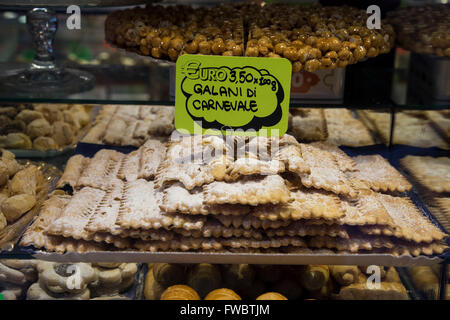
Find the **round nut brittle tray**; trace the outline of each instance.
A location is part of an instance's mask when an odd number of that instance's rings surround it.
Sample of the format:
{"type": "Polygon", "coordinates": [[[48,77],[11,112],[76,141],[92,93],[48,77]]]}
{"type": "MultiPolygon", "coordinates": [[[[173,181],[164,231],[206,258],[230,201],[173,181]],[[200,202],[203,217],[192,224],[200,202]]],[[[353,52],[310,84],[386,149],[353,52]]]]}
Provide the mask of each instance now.
{"type": "Polygon", "coordinates": [[[195,8],[183,6],[168,7],[152,6],[112,12],[105,21],[105,33],[106,41],[126,50],[158,59],[176,61],[179,56],[186,53],[193,54],[258,57],[285,57],[293,63],[293,72],[304,70],[311,72],[321,69],[341,68],[390,51],[394,44],[394,32],[391,26],[383,22],[381,29],[369,29],[366,25],[367,14],[355,8],[347,7],[310,7],[279,5],[268,5],[264,7],[248,4],[239,6],[223,5],[207,8],[195,8]]]}

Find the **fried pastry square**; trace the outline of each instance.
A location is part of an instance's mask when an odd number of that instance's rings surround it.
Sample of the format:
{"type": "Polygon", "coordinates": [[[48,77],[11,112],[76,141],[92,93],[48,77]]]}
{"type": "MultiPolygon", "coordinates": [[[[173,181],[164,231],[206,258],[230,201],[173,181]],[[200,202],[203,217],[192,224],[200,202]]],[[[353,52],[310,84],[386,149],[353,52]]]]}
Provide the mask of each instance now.
{"type": "Polygon", "coordinates": [[[262,205],[255,208],[253,212],[254,216],[262,220],[271,220],[269,221],[286,220],[315,219],[336,220],[345,215],[345,213],[342,209],[340,199],[334,194],[312,189],[310,190],[298,189],[300,190],[291,191],[291,196],[294,200],[288,204],[278,205],[262,205]]]}
{"type": "Polygon", "coordinates": [[[337,194],[347,195],[353,197],[357,195],[354,189],[353,189],[349,180],[341,170],[338,165],[336,160],[332,153],[311,145],[301,144],[302,155],[310,169],[310,173],[308,174],[304,173],[299,175],[303,185],[309,188],[323,189],[327,191],[331,191],[337,194]]]}
{"type": "Polygon", "coordinates": [[[385,208],[395,224],[394,235],[400,238],[416,242],[431,242],[437,240],[441,240],[448,236],[431,223],[416,207],[409,198],[393,197],[389,195],[380,194],[376,194],[376,196],[379,201],[385,208]]]}
{"type": "Polygon", "coordinates": [[[120,167],[120,162],[125,155],[119,152],[112,150],[103,149],[98,152],[95,155],[89,162],[83,171],[76,185],[77,188],[90,187],[105,190],[109,187],[109,184],[113,178],[116,178],[120,167]]]}
{"type": "Polygon", "coordinates": [[[351,178],[354,184],[362,185],[375,191],[393,191],[404,192],[411,189],[411,184],[393,167],[389,163],[386,159],[379,155],[371,155],[369,156],[358,156],[353,158],[356,164],[356,171],[347,173],[347,176],[351,178]]]}
{"type": "Polygon", "coordinates": [[[400,160],[403,167],[422,185],[432,191],[440,193],[443,192],[450,192],[450,158],[446,157],[415,156],[414,156],[406,156],[400,160]]]}
{"type": "Polygon", "coordinates": [[[255,206],[268,203],[276,204],[279,203],[286,203],[291,201],[290,192],[283,179],[277,175],[269,175],[260,177],[247,176],[238,181],[229,183],[221,181],[216,181],[204,186],[204,203],[209,204],[239,204],[255,206]]]}
{"type": "Polygon", "coordinates": [[[201,229],[205,221],[205,217],[171,214],[165,213],[161,211],[160,206],[163,194],[160,190],[154,188],[154,182],[141,179],[125,184],[125,189],[118,217],[116,223],[125,229],[145,229],[143,230],[164,228],[167,229],[173,228],[196,229],[201,229]]]}
{"type": "Polygon", "coordinates": [[[141,147],[137,150],[130,153],[124,156],[120,164],[120,167],[118,171],[118,177],[123,180],[128,181],[134,181],[139,178],[148,179],[154,178],[158,167],[163,160],[165,153],[165,146],[158,140],[154,139],[150,139],[141,147]]]}
{"type": "Polygon", "coordinates": [[[375,194],[369,191],[367,192],[360,192],[357,199],[349,200],[342,199],[341,204],[346,215],[340,219],[341,223],[349,225],[370,225],[389,226],[395,229],[395,223],[385,208],[378,200],[375,194]]]}
{"type": "Polygon", "coordinates": [[[138,178],[149,179],[153,179],[156,174],[158,166],[162,163],[166,152],[166,148],[164,144],[160,141],[156,139],[149,139],[140,149],[140,167],[138,175],[138,178]]]}
{"type": "Polygon", "coordinates": [[[330,152],[334,157],[341,171],[355,171],[356,162],[338,147],[325,142],[315,142],[310,144],[310,145],[318,148],[322,150],[330,152]]]}
{"type": "Polygon", "coordinates": [[[97,234],[97,238],[99,238],[101,233],[109,234],[112,236],[119,236],[124,230],[118,225],[115,224],[119,213],[121,203],[120,199],[122,199],[125,184],[122,180],[115,179],[98,204],[89,218],[89,220],[85,227],[85,231],[97,234]]]}
{"type": "Polygon", "coordinates": [[[206,215],[209,214],[240,215],[250,213],[251,207],[245,205],[235,204],[218,204],[210,205],[204,204],[204,192],[200,187],[189,191],[180,183],[175,183],[164,189],[164,194],[160,208],[165,212],[171,213],[200,214],[206,215]]]}
{"type": "Polygon", "coordinates": [[[254,156],[248,155],[235,160],[230,167],[227,174],[226,179],[228,181],[233,181],[238,180],[241,176],[256,175],[272,175],[284,172],[285,168],[284,162],[276,159],[264,160],[259,159],[254,156]]]}
{"type": "Polygon", "coordinates": [[[73,195],[70,201],[64,209],[59,217],[50,223],[45,230],[45,233],[51,235],[57,235],[65,237],[69,237],[75,239],[92,240],[92,233],[88,232],[85,228],[88,223],[91,216],[107,192],[89,187],[85,187],[73,195]]]}
{"type": "Polygon", "coordinates": [[[298,174],[306,173],[310,174],[310,167],[302,157],[302,151],[300,145],[294,145],[290,144],[292,145],[281,146],[279,150],[275,154],[275,158],[279,160],[284,162],[287,171],[298,174]]]}
{"type": "Polygon", "coordinates": [[[212,159],[206,163],[204,162],[199,163],[194,161],[189,160],[181,163],[174,162],[166,158],[158,169],[155,179],[155,186],[158,188],[177,181],[182,182],[186,189],[190,190],[194,188],[217,180],[219,181],[225,178],[228,168],[232,164],[233,160],[229,157],[225,156],[220,156],[220,157],[212,159]]]}

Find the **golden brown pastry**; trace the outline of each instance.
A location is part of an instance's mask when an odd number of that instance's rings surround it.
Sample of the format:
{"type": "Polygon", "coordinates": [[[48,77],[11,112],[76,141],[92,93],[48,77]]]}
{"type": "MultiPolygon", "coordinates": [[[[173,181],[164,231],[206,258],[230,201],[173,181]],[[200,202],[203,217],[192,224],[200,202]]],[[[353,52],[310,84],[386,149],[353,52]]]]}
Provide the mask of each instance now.
{"type": "Polygon", "coordinates": [[[72,129],[69,124],[66,123],[62,121],[57,121],[53,123],[53,134],[52,136],[56,143],[60,146],[64,146],[69,145],[73,142],[74,138],[74,134],[72,129]]]}
{"type": "Polygon", "coordinates": [[[184,285],[175,285],[166,289],[161,295],[161,300],[201,300],[199,296],[195,290],[188,286],[184,285]]]}
{"type": "Polygon", "coordinates": [[[209,292],[219,287],[220,287],[222,279],[221,278],[221,274],[219,269],[217,266],[210,264],[198,264],[193,266],[189,273],[188,277],[187,284],[195,290],[202,298],[209,292]]]}
{"type": "Polygon", "coordinates": [[[42,151],[50,150],[54,150],[58,148],[58,146],[54,139],[50,137],[42,137],[42,136],[35,139],[34,138],[33,145],[33,149],[39,150],[42,151]]]}
{"type": "Polygon", "coordinates": [[[14,154],[8,150],[2,149],[1,151],[0,149],[1,158],[1,162],[7,166],[9,178],[10,178],[16,174],[22,167],[16,160],[14,154]]]}
{"type": "Polygon", "coordinates": [[[184,283],[185,271],[181,265],[177,264],[159,263],[153,264],[153,275],[155,280],[162,286],[166,288],[167,287],[174,285],[178,283],[184,283]]]}
{"type": "Polygon", "coordinates": [[[359,275],[360,271],[358,267],[357,266],[347,265],[330,265],[329,267],[331,275],[338,284],[343,285],[349,285],[349,284],[357,282],[358,280],[359,275]]]}
{"type": "Polygon", "coordinates": [[[43,176],[41,171],[35,165],[31,165],[18,172],[9,183],[9,188],[11,193],[16,195],[21,194],[28,194],[35,195],[37,192],[39,187],[43,180],[43,176]]]}
{"type": "Polygon", "coordinates": [[[26,194],[19,194],[21,195],[16,195],[9,198],[2,203],[1,208],[1,212],[5,215],[6,219],[9,223],[13,222],[19,218],[25,213],[35,206],[35,202],[36,204],[36,199],[34,195],[26,194]]]}
{"type": "Polygon", "coordinates": [[[144,296],[146,300],[159,300],[166,287],[162,286],[160,283],[155,280],[152,268],[149,268],[149,269],[146,275],[145,282],[144,292],[144,296]]]}
{"type": "Polygon", "coordinates": [[[308,290],[313,291],[321,289],[329,280],[329,270],[328,266],[322,265],[309,265],[305,266],[300,275],[300,281],[303,287],[308,290]]]}
{"type": "Polygon", "coordinates": [[[32,143],[30,139],[26,134],[22,133],[11,133],[7,135],[5,142],[5,148],[12,149],[31,149],[32,147],[32,143]]]}
{"type": "Polygon", "coordinates": [[[413,281],[415,287],[421,292],[429,299],[436,300],[439,296],[439,278],[437,277],[429,266],[418,266],[414,267],[407,268],[410,274],[413,281]]]}
{"type": "Polygon", "coordinates": [[[51,134],[52,132],[52,128],[49,122],[45,119],[36,119],[29,123],[27,127],[27,135],[31,138],[29,139],[33,139],[40,136],[46,136],[51,134]]]}
{"type": "Polygon", "coordinates": [[[210,292],[205,298],[205,300],[242,300],[239,295],[238,295],[232,290],[224,288],[220,288],[222,289],[217,289],[210,292]]]}
{"type": "Polygon", "coordinates": [[[33,121],[37,119],[41,119],[43,118],[43,114],[40,112],[34,110],[24,109],[26,110],[22,110],[16,117],[16,119],[24,121],[27,125],[33,121]]]}
{"type": "Polygon", "coordinates": [[[267,292],[269,293],[265,293],[256,298],[256,300],[288,300],[286,297],[279,293],[275,292],[267,292]]]}

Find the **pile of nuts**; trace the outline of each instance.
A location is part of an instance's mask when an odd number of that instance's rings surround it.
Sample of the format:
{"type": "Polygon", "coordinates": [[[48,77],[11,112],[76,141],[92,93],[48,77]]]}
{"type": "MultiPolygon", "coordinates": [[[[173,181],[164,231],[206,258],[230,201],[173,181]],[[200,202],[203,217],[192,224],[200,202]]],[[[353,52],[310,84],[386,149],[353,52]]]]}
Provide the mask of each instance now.
{"type": "Polygon", "coordinates": [[[284,4],[270,4],[263,6],[252,4],[222,4],[212,7],[202,7],[194,9],[187,6],[150,6],[114,12],[109,15],[105,24],[107,41],[123,48],[158,59],[169,59],[174,62],[182,53],[194,54],[263,57],[285,57],[293,63],[293,73],[302,70],[311,71],[341,67],[390,51],[395,42],[393,28],[382,21],[382,29],[368,29],[366,23],[368,16],[364,11],[350,7],[338,7],[304,6],[284,4]],[[248,38],[244,52],[244,27],[248,28],[248,38]]]}
{"type": "Polygon", "coordinates": [[[395,28],[397,33],[398,41],[405,49],[421,54],[433,54],[439,56],[443,56],[450,57],[450,5],[440,4],[412,7],[406,7],[397,10],[388,15],[389,21],[395,28]]]}

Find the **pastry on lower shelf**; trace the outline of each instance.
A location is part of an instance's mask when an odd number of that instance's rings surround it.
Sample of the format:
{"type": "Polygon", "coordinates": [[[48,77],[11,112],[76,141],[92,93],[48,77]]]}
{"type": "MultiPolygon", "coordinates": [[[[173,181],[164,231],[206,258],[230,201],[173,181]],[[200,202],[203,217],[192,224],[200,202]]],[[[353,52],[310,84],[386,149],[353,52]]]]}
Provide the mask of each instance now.
{"type": "Polygon", "coordinates": [[[25,260],[5,259],[0,261],[0,292],[5,300],[16,300],[21,299],[26,292],[31,283],[35,282],[37,279],[37,273],[35,260],[25,260]]]}
{"type": "Polygon", "coordinates": [[[205,264],[201,264],[195,265],[190,269],[189,274],[187,278],[187,284],[192,288],[198,293],[200,297],[204,297],[211,291],[215,289],[220,287],[222,280],[220,269],[215,265],[203,263],[205,264]]]}
{"type": "Polygon", "coordinates": [[[337,294],[336,299],[349,300],[408,300],[408,295],[406,290],[404,286],[400,283],[386,282],[382,282],[377,285],[374,285],[374,288],[370,288],[367,283],[363,282],[361,283],[355,283],[341,288],[338,295],[337,294]]]}
{"type": "Polygon", "coordinates": [[[122,263],[117,266],[112,265],[98,264],[93,263],[93,266],[97,274],[97,280],[90,284],[89,286],[92,295],[97,296],[113,296],[122,293],[130,288],[134,284],[135,280],[135,276],[137,272],[137,263],[122,263]]]}
{"type": "Polygon", "coordinates": [[[232,290],[225,288],[219,288],[221,289],[216,289],[210,292],[206,295],[205,300],[242,300],[241,297],[232,290]]]}
{"type": "Polygon", "coordinates": [[[439,279],[432,270],[429,266],[418,266],[414,267],[407,268],[412,279],[414,286],[423,294],[424,294],[427,299],[435,300],[439,298],[438,293],[439,295],[439,279]]]}
{"type": "Polygon", "coordinates": [[[279,293],[275,292],[269,292],[265,293],[256,298],[256,300],[288,300],[286,297],[279,293]]]}
{"type": "Polygon", "coordinates": [[[173,285],[175,286],[168,287],[161,295],[161,300],[201,300],[199,296],[195,290],[188,286],[184,285],[173,285]]]}
{"type": "Polygon", "coordinates": [[[127,105],[119,106],[113,106],[107,105],[102,107],[96,118],[92,127],[82,141],[87,143],[106,144],[124,146],[132,145],[138,147],[142,145],[151,137],[159,137],[163,140],[174,130],[174,107],[162,106],[131,106],[127,105]]]}
{"type": "MultiPolygon", "coordinates": [[[[42,151],[55,150],[68,146],[74,143],[89,123],[92,106],[86,105],[42,104],[34,104],[32,105],[16,105],[12,108],[17,111],[2,114],[3,124],[0,128],[0,147],[10,149],[33,149],[42,151]]],[[[8,108],[0,107],[0,109],[7,109],[8,108]]]]}

